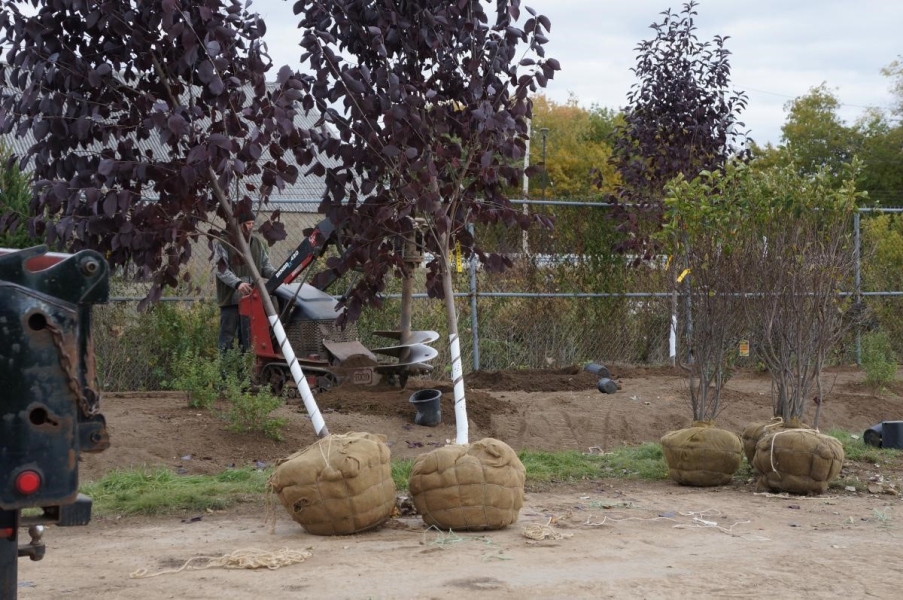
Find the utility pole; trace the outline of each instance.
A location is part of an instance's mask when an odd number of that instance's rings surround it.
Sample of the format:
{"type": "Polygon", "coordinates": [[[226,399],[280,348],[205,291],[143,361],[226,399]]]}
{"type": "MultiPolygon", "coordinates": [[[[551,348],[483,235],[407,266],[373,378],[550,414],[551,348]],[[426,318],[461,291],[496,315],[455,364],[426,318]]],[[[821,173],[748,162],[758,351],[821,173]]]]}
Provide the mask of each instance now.
{"type": "Polygon", "coordinates": [[[544,127],[539,130],[542,136],[542,157],[543,167],[542,186],[541,197],[544,202],[545,199],[545,194],[547,177],[546,160],[546,143],[547,135],[550,129],[544,127]]]}

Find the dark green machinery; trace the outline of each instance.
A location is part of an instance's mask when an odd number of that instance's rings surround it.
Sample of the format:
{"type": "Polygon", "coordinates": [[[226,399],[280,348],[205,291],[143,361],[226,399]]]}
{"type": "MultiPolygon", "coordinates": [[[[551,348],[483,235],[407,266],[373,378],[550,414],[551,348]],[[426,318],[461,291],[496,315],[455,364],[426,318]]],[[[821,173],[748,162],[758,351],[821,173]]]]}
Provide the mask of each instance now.
{"type": "Polygon", "coordinates": [[[44,556],[43,525],[66,526],[85,525],[90,521],[91,499],[78,494],[78,461],[81,452],[99,452],[110,446],[105,421],[99,410],[99,397],[96,387],[91,325],[92,305],[108,301],[108,264],[98,252],[83,251],[73,255],[48,253],[43,246],[20,251],[0,250],[0,599],[16,598],[18,557],[40,560],[44,556]],[[18,531],[27,527],[32,540],[20,545],[18,531]],[[24,516],[22,509],[41,509],[24,516]]]}

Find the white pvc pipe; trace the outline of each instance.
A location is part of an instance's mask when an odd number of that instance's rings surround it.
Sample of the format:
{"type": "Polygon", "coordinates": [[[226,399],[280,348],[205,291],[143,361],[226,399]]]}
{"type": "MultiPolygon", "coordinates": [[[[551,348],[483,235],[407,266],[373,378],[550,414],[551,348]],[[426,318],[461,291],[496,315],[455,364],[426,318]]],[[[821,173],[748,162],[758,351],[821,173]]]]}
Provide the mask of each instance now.
{"type": "Polygon", "coordinates": [[[289,367],[315,431],[318,437],[325,437],[327,433],[325,422],[320,412],[308,383],[299,364],[277,315],[267,317],[289,367]]]}
{"type": "Polygon", "coordinates": [[[677,322],[677,314],[672,314],[671,319],[671,325],[669,335],[669,357],[673,359],[676,358],[677,352],[677,340],[676,335],[678,323],[677,322]]]}
{"type": "Polygon", "coordinates": [[[462,363],[459,339],[457,333],[450,335],[450,350],[452,362],[452,377],[454,389],[454,393],[456,429],[456,444],[462,445],[468,443],[468,422],[466,410],[466,405],[462,363]]]}

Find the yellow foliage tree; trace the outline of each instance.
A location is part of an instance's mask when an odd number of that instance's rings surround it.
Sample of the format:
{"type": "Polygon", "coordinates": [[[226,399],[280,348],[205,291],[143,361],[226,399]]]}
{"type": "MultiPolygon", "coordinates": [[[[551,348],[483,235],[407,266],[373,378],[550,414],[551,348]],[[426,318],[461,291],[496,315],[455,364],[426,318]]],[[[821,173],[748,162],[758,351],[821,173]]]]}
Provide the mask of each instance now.
{"type": "MultiPolygon", "coordinates": [[[[610,136],[620,116],[614,111],[594,105],[587,109],[580,106],[576,97],[572,95],[564,104],[556,103],[541,94],[533,97],[533,120],[531,126],[531,162],[536,165],[542,162],[543,129],[547,129],[545,144],[546,181],[545,198],[550,199],[600,200],[607,194],[613,192],[618,182],[618,177],[614,169],[609,163],[611,148],[610,136]],[[597,171],[601,176],[602,186],[598,187],[594,182],[597,178],[597,171]]],[[[529,180],[529,197],[536,199],[542,195],[543,175],[538,173],[529,180]]]]}

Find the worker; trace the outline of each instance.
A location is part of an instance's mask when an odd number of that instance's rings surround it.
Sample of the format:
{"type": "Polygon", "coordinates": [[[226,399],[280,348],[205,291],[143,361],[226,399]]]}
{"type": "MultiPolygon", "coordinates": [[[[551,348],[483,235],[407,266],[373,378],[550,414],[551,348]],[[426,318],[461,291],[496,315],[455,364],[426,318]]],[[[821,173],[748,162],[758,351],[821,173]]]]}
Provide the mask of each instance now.
{"type": "MultiPolygon", "coordinates": [[[[216,273],[216,283],[217,301],[220,308],[220,320],[218,346],[221,353],[231,349],[237,335],[239,347],[243,353],[250,348],[250,334],[247,318],[240,318],[238,304],[240,298],[251,294],[254,288],[250,270],[246,265],[238,249],[238,243],[227,244],[219,241],[214,244],[214,258],[216,273]]],[[[255,214],[249,210],[236,215],[242,235],[248,243],[255,266],[264,278],[268,278],[274,274],[275,270],[270,263],[265,243],[257,236],[252,234],[255,221],[255,214]]]]}

